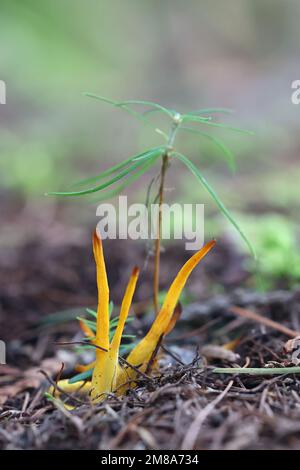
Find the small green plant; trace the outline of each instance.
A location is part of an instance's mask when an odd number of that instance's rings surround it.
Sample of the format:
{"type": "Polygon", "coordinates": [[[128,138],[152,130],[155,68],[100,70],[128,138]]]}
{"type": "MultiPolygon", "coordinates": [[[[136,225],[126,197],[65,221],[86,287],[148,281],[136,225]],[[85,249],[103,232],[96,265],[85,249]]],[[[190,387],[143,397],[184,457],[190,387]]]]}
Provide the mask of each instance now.
{"type": "Polygon", "coordinates": [[[251,260],[246,260],[250,270],[254,272],[254,280],[257,288],[264,291],[274,288],[283,282],[290,287],[299,282],[300,276],[300,256],[298,252],[298,245],[299,227],[286,216],[277,214],[270,213],[255,217],[251,216],[241,215],[240,217],[244,226],[254,242],[258,256],[258,262],[252,266],[251,260]]]}
{"type": "MultiPolygon", "coordinates": [[[[49,192],[48,195],[65,196],[83,196],[98,192],[103,190],[103,199],[107,199],[117,195],[146,172],[159,161],[161,162],[160,178],[157,198],[161,209],[164,199],[165,179],[170,160],[178,159],[193,175],[209,194],[223,214],[238,232],[250,250],[254,254],[253,248],[245,234],[196,165],[186,156],[177,150],[175,146],[175,140],[181,132],[192,133],[208,139],[215,144],[226,159],[230,167],[234,168],[234,158],[232,153],[222,140],[206,132],[206,128],[218,128],[251,135],[250,131],[226,125],[215,120],[213,116],[220,113],[229,113],[232,111],[224,108],[206,108],[184,113],[179,112],[149,101],[134,100],[116,101],[90,93],[85,93],[86,96],[99,100],[127,112],[152,129],[160,135],[165,142],[161,145],[147,150],[139,154],[132,156],[94,176],[78,183],[82,189],[77,188],[69,191],[61,191],[49,192]],[[169,123],[168,133],[153,125],[148,117],[154,113],[159,113],[165,115],[169,123]],[[145,110],[140,112],[136,108],[145,110]]],[[[162,211],[158,210],[158,231],[155,243],[155,254],[153,288],[154,293],[153,297],[156,314],[159,309],[159,288],[160,252],[162,224],[162,211]]]]}

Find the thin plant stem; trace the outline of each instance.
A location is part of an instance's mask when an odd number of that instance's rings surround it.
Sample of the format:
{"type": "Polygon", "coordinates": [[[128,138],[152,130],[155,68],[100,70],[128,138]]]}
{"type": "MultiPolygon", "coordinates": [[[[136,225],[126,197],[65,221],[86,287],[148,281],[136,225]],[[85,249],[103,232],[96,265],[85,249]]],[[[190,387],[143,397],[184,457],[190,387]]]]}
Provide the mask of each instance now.
{"type": "Polygon", "coordinates": [[[175,138],[178,128],[181,123],[181,115],[178,113],[176,113],[173,118],[172,126],[169,135],[167,144],[167,148],[162,156],[162,162],[160,174],[159,199],[158,224],[157,222],[157,235],[155,241],[154,265],[153,286],[153,300],[155,315],[157,315],[159,310],[159,304],[158,300],[159,294],[159,283],[160,265],[161,243],[162,221],[162,207],[164,200],[164,196],[165,182],[166,174],[169,162],[169,153],[172,152],[175,138]]]}
{"type": "Polygon", "coordinates": [[[213,373],[220,374],[238,374],[261,375],[277,375],[296,374],[300,374],[300,367],[294,366],[296,367],[284,367],[268,368],[264,367],[258,368],[216,368],[212,370],[213,373]]]}
{"type": "Polygon", "coordinates": [[[162,218],[162,207],[164,196],[164,189],[165,179],[168,163],[168,154],[169,153],[165,152],[162,158],[162,163],[160,175],[159,200],[158,222],[157,227],[157,236],[155,242],[154,272],[153,281],[153,300],[155,313],[157,316],[159,309],[159,304],[158,300],[159,290],[159,282],[160,264],[161,242],[162,218]]]}

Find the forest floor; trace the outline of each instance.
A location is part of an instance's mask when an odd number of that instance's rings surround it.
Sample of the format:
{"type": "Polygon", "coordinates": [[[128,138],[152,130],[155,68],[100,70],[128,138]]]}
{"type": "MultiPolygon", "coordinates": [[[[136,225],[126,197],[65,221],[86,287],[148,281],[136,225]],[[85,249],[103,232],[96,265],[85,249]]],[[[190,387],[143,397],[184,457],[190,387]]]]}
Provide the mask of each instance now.
{"type": "MultiPolygon", "coordinates": [[[[255,291],[243,266],[243,259],[228,241],[220,240],[216,249],[195,271],[188,282],[189,298],[184,300],[182,316],[176,327],[159,352],[160,367],[150,378],[140,377],[137,388],[122,397],[111,396],[97,406],[74,399],[75,409],[67,410],[48,400],[44,394],[49,386],[49,380],[55,380],[64,362],[63,377],[71,377],[77,360],[74,348],[57,344],[80,339],[76,316],[96,304],[95,266],[93,262],[89,229],[71,228],[61,222],[50,222],[41,230],[42,222],[34,219],[34,238],[16,233],[16,240],[0,241],[0,339],[5,341],[7,346],[6,365],[0,365],[0,448],[8,449],[300,449],[300,379],[296,374],[269,375],[267,371],[274,367],[292,366],[291,356],[284,348],[286,341],[300,334],[300,289],[280,289],[265,293],[255,291]],[[214,373],[214,367],[266,367],[265,375],[234,374],[230,375],[214,373]],[[237,306],[260,316],[251,320],[231,309],[237,306]],[[221,346],[235,340],[234,353],[221,346]],[[262,318],[273,319],[273,327],[267,326],[262,318]]],[[[125,241],[106,241],[104,246],[112,297],[118,306],[130,270],[136,263],[143,267],[146,254],[143,245],[125,241]]],[[[138,337],[146,331],[153,317],[148,301],[151,297],[151,262],[142,272],[133,310],[137,319],[128,326],[138,337]]],[[[162,287],[166,288],[188,256],[180,245],[168,246],[162,257],[162,287]]],[[[7,231],[17,221],[7,220],[7,231]]],[[[24,226],[21,215],[17,226],[24,226]]]]}

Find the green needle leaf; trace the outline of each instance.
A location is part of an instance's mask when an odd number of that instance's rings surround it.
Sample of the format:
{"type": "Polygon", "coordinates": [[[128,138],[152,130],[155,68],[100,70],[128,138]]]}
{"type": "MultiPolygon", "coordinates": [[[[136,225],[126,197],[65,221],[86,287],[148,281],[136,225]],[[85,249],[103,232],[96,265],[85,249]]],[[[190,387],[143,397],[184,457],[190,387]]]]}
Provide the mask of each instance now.
{"type": "Polygon", "coordinates": [[[86,312],[88,313],[95,318],[97,318],[97,312],[95,310],[88,308],[86,308],[86,312]]]}
{"type": "Polygon", "coordinates": [[[114,173],[119,170],[124,168],[134,161],[137,161],[141,159],[146,159],[151,156],[157,155],[157,153],[161,153],[165,151],[165,146],[160,146],[158,147],[152,148],[148,150],[130,157],[127,159],[105,170],[99,174],[89,178],[84,179],[74,184],[73,187],[82,186],[96,182],[114,173]]]}
{"type": "Polygon", "coordinates": [[[197,134],[205,137],[212,141],[221,151],[224,155],[228,164],[228,165],[233,172],[236,170],[235,161],[234,156],[230,149],[222,142],[222,140],[215,137],[205,132],[203,132],[197,129],[186,127],[183,126],[178,129],[182,130],[197,134]]]}
{"type": "Polygon", "coordinates": [[[118,102],[114,100],[92,93],[88,92],[83,92],[83,95],[89,97],[94,98],[111,105],[116,106],[118,105],[118,102]]]}
{"type": "Polygon", "coordinates": [[[108,181],[102,184],[88,189],[77,191],[73,191],[51,192],[47,193],[47,195],[54,196],[79,196],[93,193],[104,189],[110,186],[121,179],[140,165],[140,163],[136,163],[125,169],[108,181]]]}
{"type": "MultiPolygon", "coordinates": [[[[77,191],[50,192],[46,195],[65,196],[78,196],[90,194],[100,191],[110,186],[138,168],[145,162],[145,158],[141,161],[133,162],[128,168],[126,168],[108,181],[97,186],[83,190],[77,191]]],[[[156,156],[161,156],[161,150],[157,150],[146,157],[150,159],[156,156]]]]}
{"type": "Polygon", "coordinates": [[[230,222],[235,228],[238,232],[247,245],[254,258],[256,258],[254,249],[252,245],[242,230],[219,198],[216,193],[203,176],[195,165],[184,155],[178,152],[172,152],[171,155],[177,158],[182,161],[191,172],[205,188],[211,196],[223,214],[230,222]]]}
{"type": "MultiPolygon", "coordinates": [[[[97,318],[97,311],[94,310],[90,308],[86,308],[86,312],[90,314],[92,317],[97,318]]],[[[113,301],[110,301],[109,306],[109,315],[111,315],[113,309],[114,303],[113,305],[113,301]]]]}
{"type": "Polygon", "coordinates": [[[110,301],[109,304],[109,314],[110,318],[113,311],[114,305],[113,301],[110,301]]]}
{"type": "Polygon", "coordinates": [[[156,162],[160,155],[148,159],[147,162],[142,165],[141,165],[140,169],[129,176],[127,177],[125,182],[117,186],[116,189],[103,191],[100,196],[96,197],[93,201],[94,202],[101,202],[101,201],[110,199],[118,195],[127,187],[136,181],[156,162]]]}
{"type": "Polygon", "coordinates": [[[92,98],[94,98],[101,101],[119,108],[123,109],[136,118],[140,121],[152,128],[155,132],[157,132],[161,135],[167,140],[168,136],[160,129],[152,125],[142,113],[137,112],[129,107],[130,106],[124,103],[126,102],[118,102],[96,94],[87,92],[84,92],[83,95],[92,98]]]}
{"type": "Polygon", "coordinates": [[[202,108],[204,109],[199,109],[191,112],[185,113],[188,115],[207,114],[214,113],[218,113],[231,114],[235,111],[229,108],[202,108]]]}
{"type": "Polygon", "coordinates": [[[173,118],[174,114],[174,112],[168,109],[157,103],[149,101],[141,100],[125,100],[127,101],[118,102],[117,106],[121,106],[119,107],[130,105],[139,105],[148,106],[154,108],[158,111],[160,111],[164,113],[170,117],[173,118]]]}
{"type": "Polygon", "coordinates": [[[236,127],[231,126],[206,120],[206,118],[203,118],[199,116],[185,114],[182,118],[183,122],[196,122],[204,124],[211,126],[233,131],[241,133],[248,135],[254,135],[254,132],[236,127]]]}
{"type": "Polygon", "coordinates": [[[150,150],[147,152],[142,153],[133,157],[133,162],[137,161],[141,161],[141,160],[145,161],[146,160],[150,157],[160,156],[166,151],[167,147],[163,146],[161,146],[150,150]]]}

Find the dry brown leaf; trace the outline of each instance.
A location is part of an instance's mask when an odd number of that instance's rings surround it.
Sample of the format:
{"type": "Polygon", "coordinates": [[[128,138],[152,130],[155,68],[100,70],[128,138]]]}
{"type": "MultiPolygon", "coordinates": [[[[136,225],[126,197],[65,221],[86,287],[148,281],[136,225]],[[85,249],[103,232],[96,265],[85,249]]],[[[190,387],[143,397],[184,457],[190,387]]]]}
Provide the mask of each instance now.
{"type": "Polygon", "coordinates": [[[240,360],[240,356],[232,351],[223,346],[215,345],[211,344],[207,344],[202,347],[200,351],[203,356],[210,359],[220,359],[225,360],[231,362],[236,362],[239,358],[240,360]]]}
{"type": "Polygon", "coordinates": [[[284,349],[285,353],[290,354],[291,354],[291,360],[292,364],[296,365],[296,366],[300,364],[300,357],[299,359],[300,353],[300,336],[296,336],[296,337],[292,339],[287,341],[284,345],[284,349]]]}
{"type": "Polygon", "coordinates": [[[3,379],[7,377],[7,381],[12,383],[0,387],[0,405],[2,405],[9,399],[28,389],[34,389],[39,388],[45,379],[41,373],[41,370],[45,371],[48,375],[52,376],[58,373],[61,367],[61,361],[55,358],[44,359],[40,367],[34,367],[24,371],[6,365],[0,368],[0,372],[3,379]]]}

